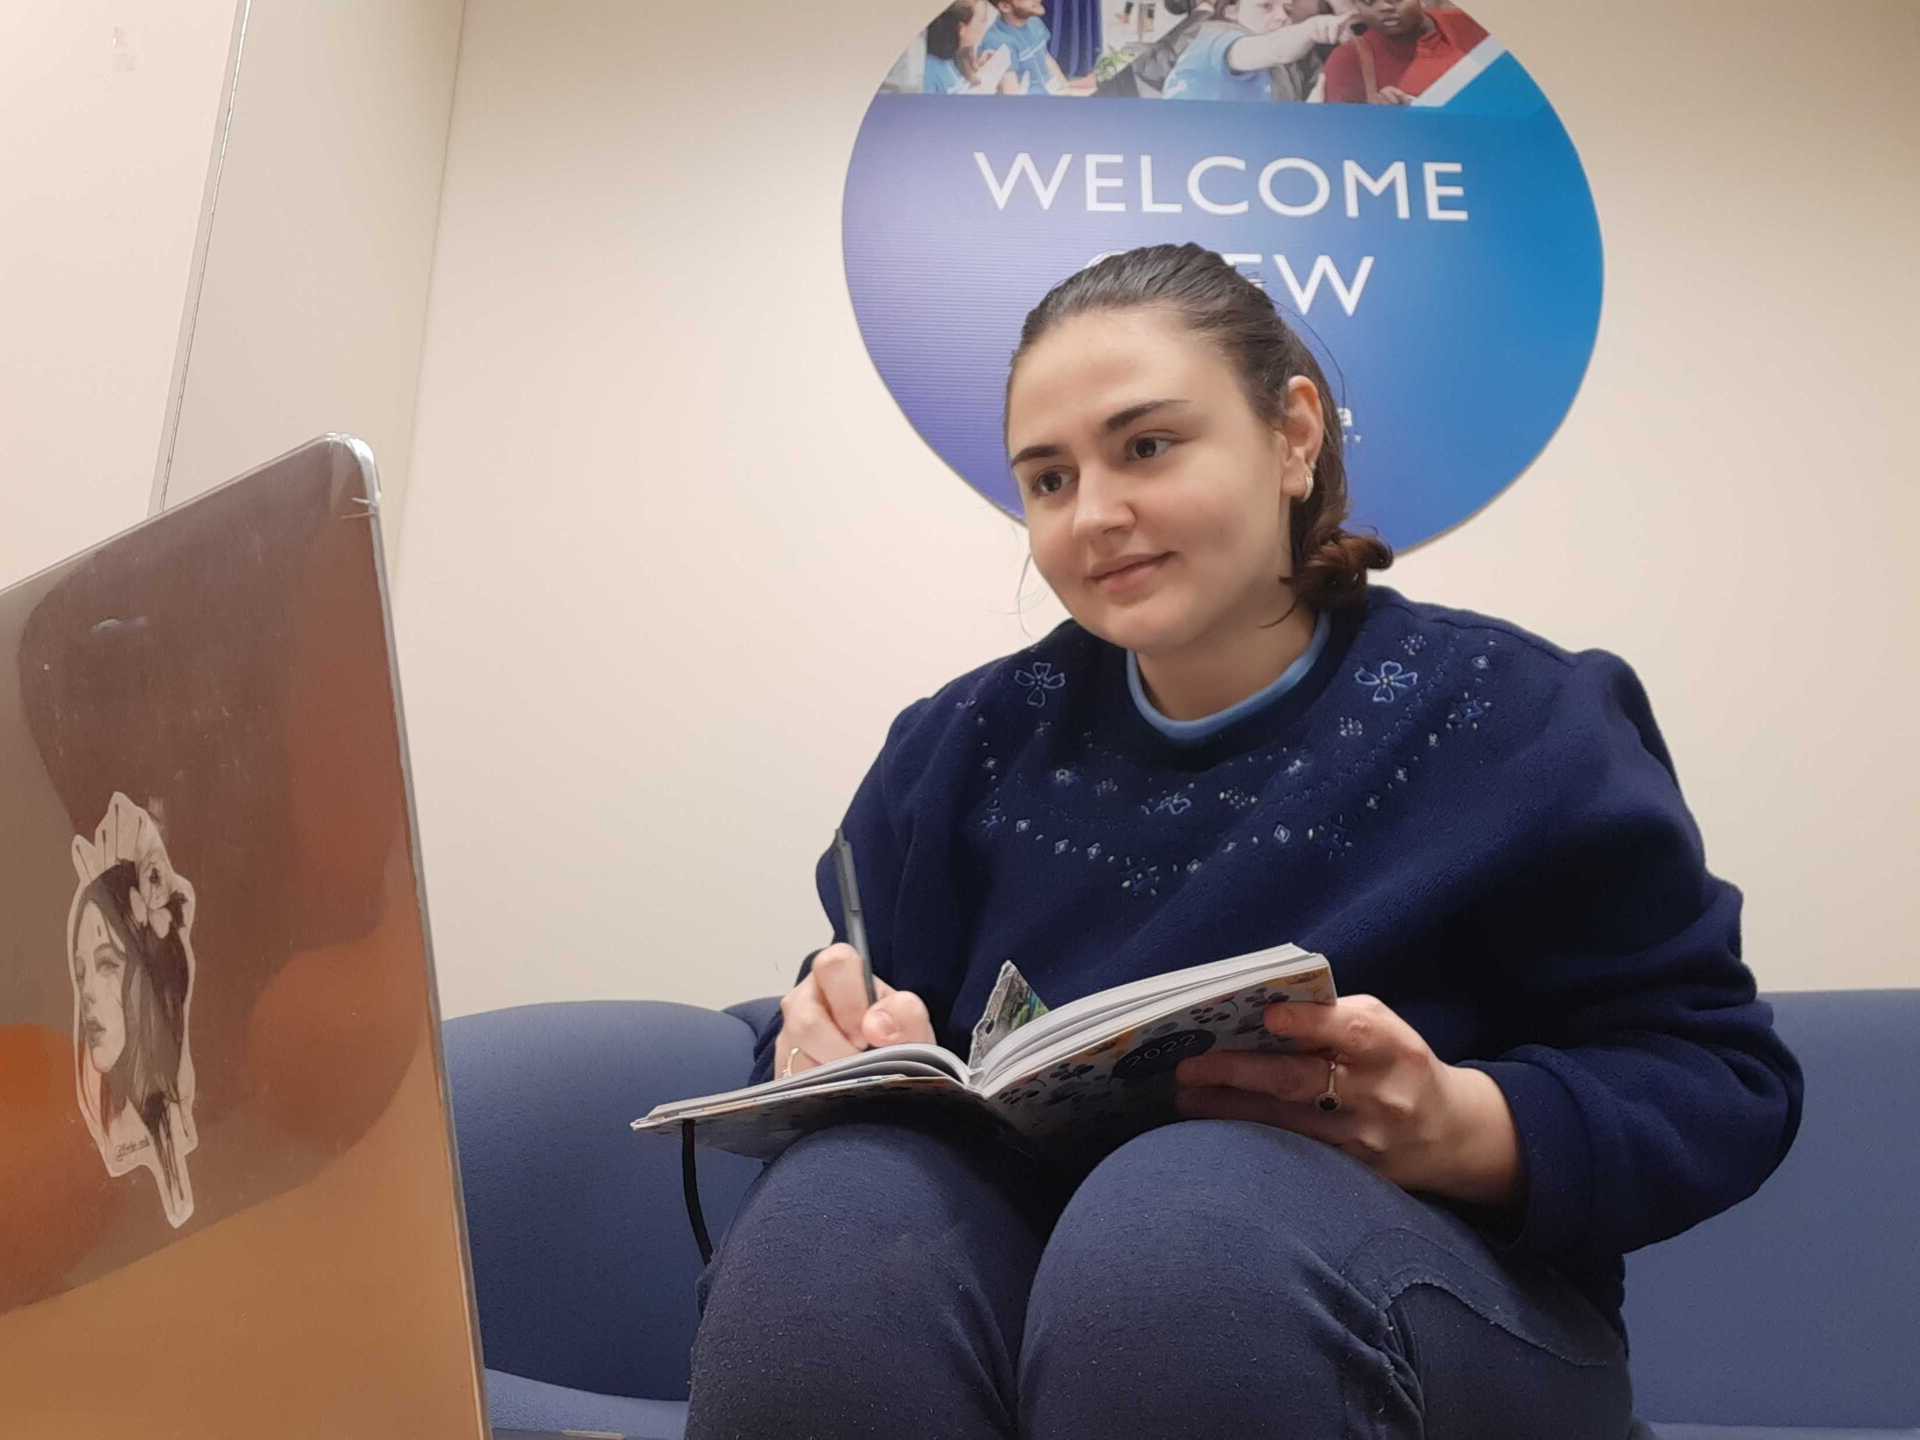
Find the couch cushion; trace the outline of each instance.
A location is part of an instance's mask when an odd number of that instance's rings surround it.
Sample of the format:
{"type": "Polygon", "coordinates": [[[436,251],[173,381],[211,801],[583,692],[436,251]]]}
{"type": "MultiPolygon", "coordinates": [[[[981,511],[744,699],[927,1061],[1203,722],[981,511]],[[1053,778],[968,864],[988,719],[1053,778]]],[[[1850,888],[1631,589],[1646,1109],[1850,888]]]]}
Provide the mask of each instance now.
{"type": "Polygon", "coordinates": [[[726,1007],[726,1013],[744,1022],[757,1034],[779,1009],[780,997],[761,997],[726,1007]]]}
{"type": "MultiPolygon", "coordinates": [[[[628,1123],[659,1102],[739,1086],[750,1065],[751,1032],[738,1020],[710,1010],[666,1003],[602,1001],[532,1005],[449,1020],[444,1033],[483,1347],[489,1367],[576,1390],[666,1400],[685,1399],[696,1315],[694,1283],[701,1265],[683,1208],[679,1146],[671,1137],[635,1136],[628,1123]]],[[[700,1158],[700,1179],[709,1225],[717,1242],[758,1164],[711,1151],[700,1158]]]]}
{"type": "Polygon", "coordinates": [[[629,1440],[684,1440],[686,1402],[648,1400],[598,1394],[550,1384],[490,1369],[485,1374],[490,1420],[495,1428],[549,1432],[569,1430],[597,1430],[619,1434],[629,1440]]]}
{"type": "Polygon", "coordinates": [[[1915,1195],[1920,1193],[1920,1144],[1913,1113],[1920,1090],[1920,990],[1770,993],[1778,1032],[1801,1062],[1806,1078],[1803,1124],[1787,1159],[1753,1198],[1681,1235],[1628,1257],[1625,1307],[1636,1407],[1643,1414],[1718,1425],[1831,1426],[1832,1430],[1660,1430],[1663,1435],[1795,1435],[1912,1434],[1920,1424],[1920,1366],[1914,1363],[1920,1327],[1920,1245],[1915,1244],[1915,1195]]]}

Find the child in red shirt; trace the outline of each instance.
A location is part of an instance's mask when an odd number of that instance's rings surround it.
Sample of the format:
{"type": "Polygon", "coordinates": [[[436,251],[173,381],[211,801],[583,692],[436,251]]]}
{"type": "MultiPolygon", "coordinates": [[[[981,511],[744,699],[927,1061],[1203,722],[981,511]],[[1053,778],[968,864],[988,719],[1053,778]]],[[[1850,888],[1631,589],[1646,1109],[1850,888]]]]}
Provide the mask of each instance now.
{"type": "Polygon", "coordinates": [[[1325,100],[1330,103],[1409,104],[1485,38],[1488,32],[1464,12],[1453,8],[1429,8],[1418,0],[1357,0],[1355,12],[1370,25],[1367,31],[1338,47],[1325,64],[1325,100]]]}

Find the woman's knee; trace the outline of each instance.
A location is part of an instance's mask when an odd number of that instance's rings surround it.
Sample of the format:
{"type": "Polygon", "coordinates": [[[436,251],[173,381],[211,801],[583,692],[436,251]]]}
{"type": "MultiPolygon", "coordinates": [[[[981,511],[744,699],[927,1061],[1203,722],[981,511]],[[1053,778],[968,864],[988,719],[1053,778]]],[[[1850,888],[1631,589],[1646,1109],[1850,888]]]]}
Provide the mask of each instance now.
{"type": "Polygon", "coordinates": [[[1207,1256],[1260,1258],[1262,1272],[1332,1259],[1351,1233],[1379,1220],[1382,1208],[1405,1202],[1404,1194],[1355,1160],[1320,1141],[1271,1126],[1243,1122],[1203,1120],[1164,1126],[1138,1137],[1104,1159],[1079,1186],[1055,1230],[1053,1244],[1066,1252],[1121,1251],[1150,1268],[1166,1266],[1172,1257],[1203,1262],[1207,1256]]]}
{"type": "Polygon", "coordinates": [[[798,1290],[814,1307],[867,1297],[891,1275],[896,1282],[918,1264],[966,1249],[975,1222],[992,1225],[997,1197],[979,1158],[955,1142],[920,1131],[881,1124],[847,1124],[803,1137],[771,1164],[748,1193],[702,1282],[702,1300],[709,1305],[728,1289],[741,1288],[763,1298],[798,1290]]]}
{"type": "Polygon", "coordinates": [[[1360,1219],[1356,1198],[1385,1183],[1350,1158],[1314,1140],[1268,1126],[1226,1121],[1190,1121],[1155,1129],[1119,1148],[1088,1175],[1062,1214],[1043,1254],[1029,1302],[1029,1343],[1095,1331],[1152,1337],[1190,1333],[1198,1314],[1259,1313],[1269,1334],[1306,1308],[1310,1296],[1338,1288],[1342,1229],[1313,1221],[1333,1209],[1360,1219]]]}
{"type": "Polygon", "coordinates": [[[1385,1181],[1323,1143],[1280,1130],[1237,1122],[1193,1121],[1157,1129],[1117,1150],[1088,1176],[1064,1211],[1041,1259],[1032,1290],[1021,1358],[1021,1402],[1029,1421],[1053,1433],[1097,1433],[1100,1424],[1147,1419],[1142,1433],[1196,1414],[1232,1415],[1232,1423],[1254,1424],[1290,1398],[1338,1408],[1339,1390],[1328,1377],[1382,1361],[1370,1343],[1379,1327],[1378,1312],[1341,1275],[1346,1236],[1378,1219],[1365,1203],[1385,1181]],[[1344,1209],[1357,1211],[1353,1226],[1322,1226],[1307,1217],[1344,1209]]]}
{"type": "MultiPolygon", "coordinates": [[[[994,1411],[1011,1391],[1012,1365],[1041,1236],[990,1157],[970,1144],[904,1127],[854,1123],[800,1140],[769,1167],[750,1193],[701,1281],[703,1313],[693,1358],[695,1409],[705,1417],[799,1417],[811,1406],[876,1406],[890,1412],[927,1403],[926,1420],[943,1406],[957,1415],[994,1411]]],[[[945,1421],[920,1433],[942,1433],[945,1421]]]]}

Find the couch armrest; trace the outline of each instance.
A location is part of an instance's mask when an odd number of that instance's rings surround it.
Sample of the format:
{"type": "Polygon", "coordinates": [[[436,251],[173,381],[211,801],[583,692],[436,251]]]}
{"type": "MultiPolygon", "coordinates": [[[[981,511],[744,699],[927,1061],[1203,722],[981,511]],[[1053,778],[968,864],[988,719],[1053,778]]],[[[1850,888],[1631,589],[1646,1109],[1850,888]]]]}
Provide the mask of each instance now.
{"type": "Polygon", "coordinates": [[[743,1021],[756,1035],[778,1010],[781,996],[769,996],[746,1001],[727,1007],[725,1013],[743,1021]]]}
{"type": "MultiPolygon", "coordinates": [[[[488,1367],[548,1383],[607,1394],[667,1400],[685,1399],[696,1312],[693,1289],[700,1263],[682,1203],[679,1145],[669,1138],[633,1135],[627,1124],[660,1102],[744,1085],[751,1063],[752,1032],[742,1021],[718,1012],[661,1002],[599,1001],[532,1005],[450,1019],[444,1035],[483,1346],[488,1367]]],[[[759,1165],[708,1151],[701,1156],[700,1177],[707,1222],[718,1240],[759,1165]]]]}

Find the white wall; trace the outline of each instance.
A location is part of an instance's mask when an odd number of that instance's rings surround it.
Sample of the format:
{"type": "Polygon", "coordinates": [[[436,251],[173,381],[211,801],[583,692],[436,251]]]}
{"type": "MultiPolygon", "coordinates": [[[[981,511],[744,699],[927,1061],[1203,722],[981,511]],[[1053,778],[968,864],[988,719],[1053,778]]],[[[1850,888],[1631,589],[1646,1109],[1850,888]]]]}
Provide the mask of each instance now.
{"type": "Polygon", "coordinates": [[[132,0],[0,4],[0,307],[0,588],[145,517],[236,14],[235,0],[170,0],[164,7],[132,0]]]}
{"type": "Polygon", "coordinates": [[[380,467],[390,556],[398,556],[418,376],[460,33],[462,0],[252,0],[223,168],[167,476],[167,503],[177,503],[328,430],[349,431],[370,442],[380,467]]]}
{"type": "MultiPolygon", "coordinates": [[[[612,0],[544,6],[469,0],[420,390],[398,621],[444,1004],[450,1013],[539,999],[625,995],[721,1002],[785,988],[799,955],[823,939],[811,867],[899,707],[1054,623],[1051,601],[1012,616],[1022,535],[950,474],[908,427],[867,360],[845,295],[838,218],[846,161],[869,94],[929,5],[912,0],[862,6],[858,25],[803,25],[789,7],[643,7],[612,0]]],[[[1485,0],[1475,7],[1553,96],[1588,164],[1608,245],[1607,305],[1591,374],[1569,422],[1527,477],[1472,524],[1400,564],[1388,579],[1416,596],[1503,613],[1571,646],[1602,644],[1632,659],[1647,682],[1717,868],[1748,891],[1747,954],[1764,987],[1914,984],[1919,791],[1911,761],[1920,613],[1897,547],[1915,533],[1914,468],[1897,441],[1915,390],[1913,233],[1920,224],[1920,103],[1906,76],[1920,52],[1920,9],[1898,0],[1850,5],[1844,34],[1824,6],[1677,6],[1657,0],[1564,6],[1485,0]]]]}

